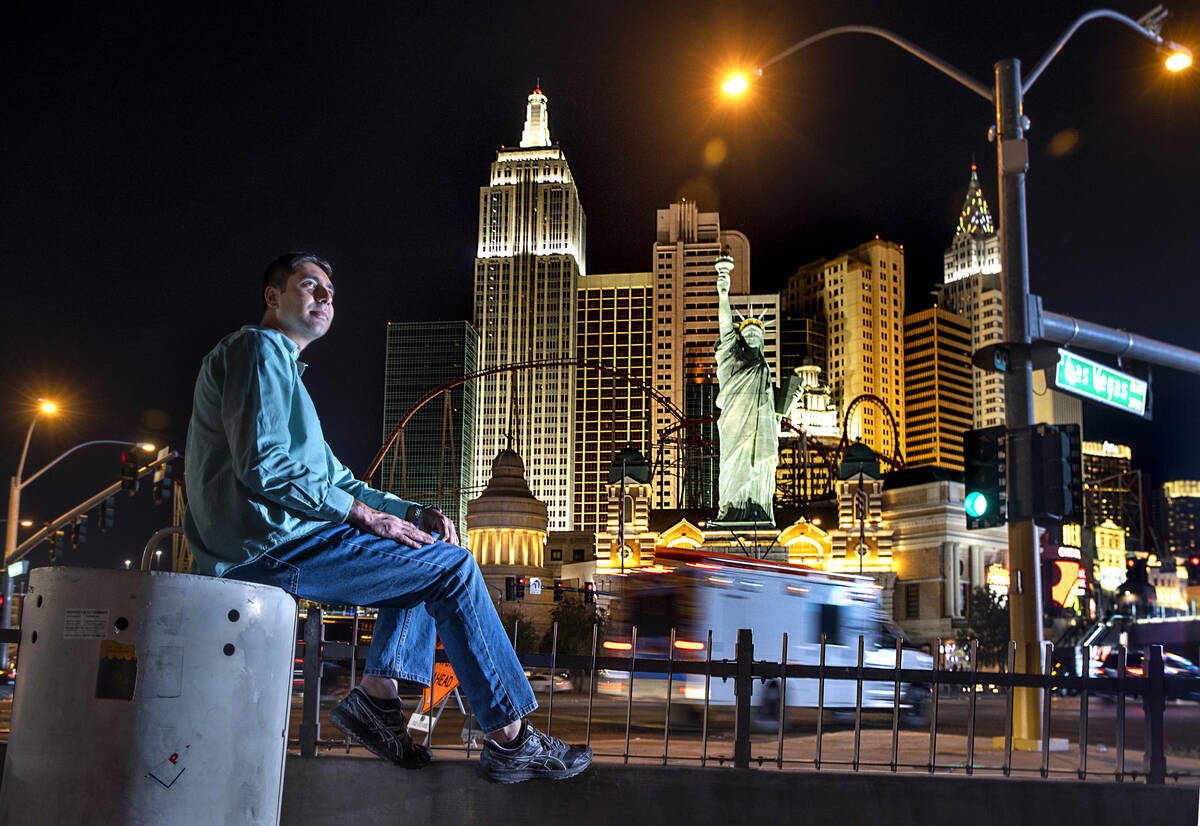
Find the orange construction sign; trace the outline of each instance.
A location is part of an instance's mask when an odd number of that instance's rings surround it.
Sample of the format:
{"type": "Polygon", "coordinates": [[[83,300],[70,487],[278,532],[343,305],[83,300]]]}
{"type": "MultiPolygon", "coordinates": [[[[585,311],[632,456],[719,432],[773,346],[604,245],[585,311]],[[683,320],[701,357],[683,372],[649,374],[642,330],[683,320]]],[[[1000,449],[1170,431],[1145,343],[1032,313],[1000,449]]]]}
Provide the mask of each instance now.
{"type": "Polygon", "coordinates": [[[431,686],[423,690],[419,713],[429,714],[433,706],[441,703],[459,683],[449,663],[435,662],[431,686]]]}

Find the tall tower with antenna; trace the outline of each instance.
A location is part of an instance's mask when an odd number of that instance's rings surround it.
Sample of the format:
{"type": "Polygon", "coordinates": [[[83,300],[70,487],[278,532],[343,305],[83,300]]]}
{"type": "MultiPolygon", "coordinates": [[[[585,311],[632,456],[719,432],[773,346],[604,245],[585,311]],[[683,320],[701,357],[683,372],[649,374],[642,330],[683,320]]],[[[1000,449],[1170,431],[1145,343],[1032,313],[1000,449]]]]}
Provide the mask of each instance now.
{"type": "MultiPolygon", "coordinates": [[[[585,242],[586,220],[574,179],[562,149],[550,140],[547,96],[538,87],[528,97],[519,147],[502,147],[491,166],[489,183],[480,189],[477,247],[474,270],[474,325],[479,334],[479,368],[483,370],[526,361],[574,358],[576,351],[576,305],[579,277],[586,272],[585,242]]],[[[505,446],[505,435],[510,432],[526,465],[528,481],[535,497],[549,504],[549,530],[568,530],[571,526],[575,367],[566,366],[494,373],[480,380],[474,456],[475,479],[486,482],[494,458],[505,446]]]]}

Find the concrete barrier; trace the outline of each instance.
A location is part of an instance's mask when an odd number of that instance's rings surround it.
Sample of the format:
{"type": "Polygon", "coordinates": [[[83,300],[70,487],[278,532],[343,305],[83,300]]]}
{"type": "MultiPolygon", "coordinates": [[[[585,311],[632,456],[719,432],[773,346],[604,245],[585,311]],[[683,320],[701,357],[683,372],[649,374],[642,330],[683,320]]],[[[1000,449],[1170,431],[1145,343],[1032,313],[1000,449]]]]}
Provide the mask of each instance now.
{"type": "Polygon", "coordinates": [[[532,782],[509,786],[488,783],[476,774],[477,761],[441,759],[422,771],[407,771],[379,760],[324,755],[317,758],[288,757],[282,812],[282,824],[409,823],[546,823],[618,826],[628,823],[688,824],[756,822],[852,825],[875,824],[928,826],[952,819],[977,826],[1025,826],[1044,823],[1196,825],[1200,822],[1200,787],[1133,783],[1043,781],[1028,779],[818,772],[780,772],[767,769],[697,768],[598,763],[578,778],[557,782],[532,782]]]}

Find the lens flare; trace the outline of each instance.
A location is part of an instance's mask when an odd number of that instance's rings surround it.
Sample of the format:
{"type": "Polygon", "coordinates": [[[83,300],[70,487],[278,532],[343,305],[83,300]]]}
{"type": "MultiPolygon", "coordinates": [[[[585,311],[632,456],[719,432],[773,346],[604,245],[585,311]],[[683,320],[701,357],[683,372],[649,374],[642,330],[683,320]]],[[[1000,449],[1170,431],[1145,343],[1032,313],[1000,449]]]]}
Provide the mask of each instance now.
{"type": "Polygon", "coordinates": [[[726,94],[737,95],[741,94],[747,90],[749,84],[744,75],[736,74],[726,80],[722,87],[726,94]]]}
{"type": "Polygon", "coordinates": [[[1188,54],[1182,51],[1178,51],[1171,54],[1165,62],[1166,68],[1173,72],[1178,72],[1190,67],[1193,58],[1188,54]]]}

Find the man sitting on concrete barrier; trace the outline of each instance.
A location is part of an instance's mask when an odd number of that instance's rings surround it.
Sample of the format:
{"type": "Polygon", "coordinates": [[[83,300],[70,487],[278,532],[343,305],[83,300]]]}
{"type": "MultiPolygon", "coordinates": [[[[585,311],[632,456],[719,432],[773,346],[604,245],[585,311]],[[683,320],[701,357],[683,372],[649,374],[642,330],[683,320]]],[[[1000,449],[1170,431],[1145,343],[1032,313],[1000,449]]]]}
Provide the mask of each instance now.
{"type": "Polygon", "coordinates": [[[314,602],[376,606],[378,614],[362,680],[330,714],[333,724],[376,754],[408,768],[425,767],[432,755],[410,738],[397,692],[398,678],[429,685],[436,631],[483,731],[489,732],[480,758],[484,775],[499,782],[572,777],[590,765],[591,749],[569,745],[536,730],[523,719],[538,706],[523,669],[508,640],[474,558],[459,544],[453,523],[439,512],[374,489],[354,478],[327,446],[315,408],[302,382],[299,352],[329,331],[335,309],[330,265],[314,254],[292,253],[272,261],[264,275],[265,312],[259,326],[247,326],[221,340],[201,363],[185,452],[189,502],[185,530],[201,573],[278,586],[297,596],[314,602]]]}

